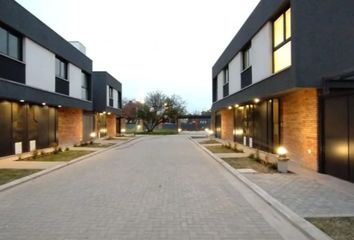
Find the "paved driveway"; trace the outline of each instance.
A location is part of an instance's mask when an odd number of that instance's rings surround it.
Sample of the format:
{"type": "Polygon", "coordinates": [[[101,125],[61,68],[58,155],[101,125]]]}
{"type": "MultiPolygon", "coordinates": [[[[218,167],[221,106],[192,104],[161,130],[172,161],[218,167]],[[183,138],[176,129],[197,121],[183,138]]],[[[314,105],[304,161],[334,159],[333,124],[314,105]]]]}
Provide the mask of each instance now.
{"type": "Polygon", "coordinates": [[[252,192],[206,154],[189,141],[186,136],[168,136],[164,137],[144,137],[95,156],[84,161],[57,171],[14,188],[0,193],[0,239],[36,239],[93,239],[97,240],[106,239],[199,239],[203,240],[214,239],[306,239],[303,235],[289,224],[252,192]]]}

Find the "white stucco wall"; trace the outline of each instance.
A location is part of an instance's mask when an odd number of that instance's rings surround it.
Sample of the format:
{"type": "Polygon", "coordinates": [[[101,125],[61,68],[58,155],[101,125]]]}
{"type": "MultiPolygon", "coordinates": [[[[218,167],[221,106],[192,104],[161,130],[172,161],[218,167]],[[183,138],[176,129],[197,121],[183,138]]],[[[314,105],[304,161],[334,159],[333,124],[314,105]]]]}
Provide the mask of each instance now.
{"type": "Polygon", "coordinates": [[[68,66],[68,78],[70,83],[69,88],[69,96],[77,98],[82,99],[81,87],[82,81],[82,73],[81,69],[80,69],[74,65],[69,63],[68,66]]]}
{"type": "Polygon", "coordinates": [[[252,46],[250,52],[250,59],[252,67],[252,83],[255,83],[264,79],[272,75],[272,27],[271,23],[267,23],[254,37],[252,40],[252,46]]]}
{"type": "Polygon", "coordinates": [[[224,74],[222,70],[218,75],[217,78],[217,100],[219,100],[223,98],[223,90],[224,74]]]}
{"type": "Polygon", "coordinates": [[[229,93],[230,95],[240,90],[241,88],[241,79],[242,59],[242,53],[238,53],[229,64],[228,69],[229,67],[229,93]]]}
{"type": "Polygon", "coordinates": [[[25,37],[24,42],[24,46],[23,53],[24,61],[26,64],[26,84],[30,86],[53,92],[55,92],[55,54],[42,47],[29,39],[25,37]]]}

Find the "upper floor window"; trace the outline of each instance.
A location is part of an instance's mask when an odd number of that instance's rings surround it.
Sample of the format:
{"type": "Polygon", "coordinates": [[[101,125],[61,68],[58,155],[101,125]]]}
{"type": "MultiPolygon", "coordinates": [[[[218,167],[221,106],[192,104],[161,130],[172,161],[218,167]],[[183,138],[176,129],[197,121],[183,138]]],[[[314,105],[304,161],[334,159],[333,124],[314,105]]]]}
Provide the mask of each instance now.
{"type": "Polygon", "coordinates": [[[120,108],[121,110],[122,106],[122,95],[120,91],[118,91],[118,108],[120,108]]]}
{"type": "Polygon", "coordinates": [[[114,106],[114,103],[113,100],[114,102],[113,98],[114,100],[113,93],[113,87],[109,86],[109,104],[108,105],[112,107],[114,106]]]}
{"type": "Polygon", "coordinates": [[[88,74],[87,74],[83,72],[82,73],[82,78],[81,91],[82,99],[86,100],[90,100],[90,80],[88,74]]]}
{"type": "Polygon", "coordinates": [[[22,43],[21,38],[0,27],[0,53],[4,54],[10,57],[21,61],[22,59],[22,43]]]}
{"type": "Polygon", "coordinates": [[[273,72],[275,73],[284,69],[291,66],[291,10],[290,8],[280,15],[273,23],[273,58],[274,62],[273,66],[273,72]]]}
{"type": "Polygon", "coordinates": [[[223,84],[225,85],[229,83],[229,71],[228,67],[227,68],[226,67],[224,71],[224,75],[223,84]]]}
{"type": "Polygon", "coordinates": [[[250,57],[250,50],[251,46],[250,44],[243,50],[242,55],[242,69],[245,70],[251,66],[250,57]]]}
{"type": "Polygon", "coordinates": [[[65,61],[58,58],[56,58],[56,63],[55,67],[56,73],[56,77],[63,79],[68,79],[67,69],[68,69],[67,65],[67,61],[66,63],[65,61]]]}

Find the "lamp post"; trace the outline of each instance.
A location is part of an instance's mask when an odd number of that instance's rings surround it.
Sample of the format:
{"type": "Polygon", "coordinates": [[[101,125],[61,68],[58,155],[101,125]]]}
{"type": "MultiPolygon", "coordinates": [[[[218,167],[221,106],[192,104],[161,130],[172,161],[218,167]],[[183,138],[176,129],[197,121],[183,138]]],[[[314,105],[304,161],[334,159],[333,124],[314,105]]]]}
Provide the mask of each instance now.
{"type": "Polygon", "coordinates": [[[278,158],[277,167],[278,172],[283,173],[287,173],[288,171],[288,163],[289,159],[287,155],[288,153],[287,149],[285,147],[281,146],[277,149],[278,158]]]}

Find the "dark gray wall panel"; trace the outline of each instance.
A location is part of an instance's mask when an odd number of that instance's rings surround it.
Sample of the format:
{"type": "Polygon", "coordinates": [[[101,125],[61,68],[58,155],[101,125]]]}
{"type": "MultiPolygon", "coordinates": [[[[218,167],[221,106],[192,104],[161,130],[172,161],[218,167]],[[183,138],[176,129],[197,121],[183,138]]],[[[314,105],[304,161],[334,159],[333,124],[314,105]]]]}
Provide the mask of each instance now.
{"type": "Polygon", "coordinates": [[[0,101],[0,156],[4,156],[9,155],[13,153],[12,138],[12,134],[11,127],[12,129],[11,110],[11,103],[7,101],[0,101]]]}
{"type": "Polygon", "coordinates": [[[31,87],[22,84],[18,84],[10,81],[4,80],[0,78],[0,98],[6,99],[17,100],[23,99],[27,102],[30,102],[40,104],[44,102],[48,105],[56,106],[61,105],[66,107],[79,108],[90,111],[93,109],[92,102],[82,100],[63,95],[45,91],[31,87]]]}
{"type": "Polygon", "coordinates": [[[354,7],[354,0],[343,0],[339,1],[329,0],[291,0],[292,10],[292,15],[293,22],[292,26],[293,36],[293,67],[295,67],[295,76],[299,87],[313,86],[322,87],[321,77],[337,74],[345,70],[353,67],[354,59],[354,46],[353,48],[354,33],[353,29],[354,17],[353,11],[354,7]]]}
{"type": "Polygon", "coordinates": [[[25,82],[25,64],[15,60],[9,58],[0,54],[0,78],[3,78],[7,79],[24,84],[25,82]]]}

